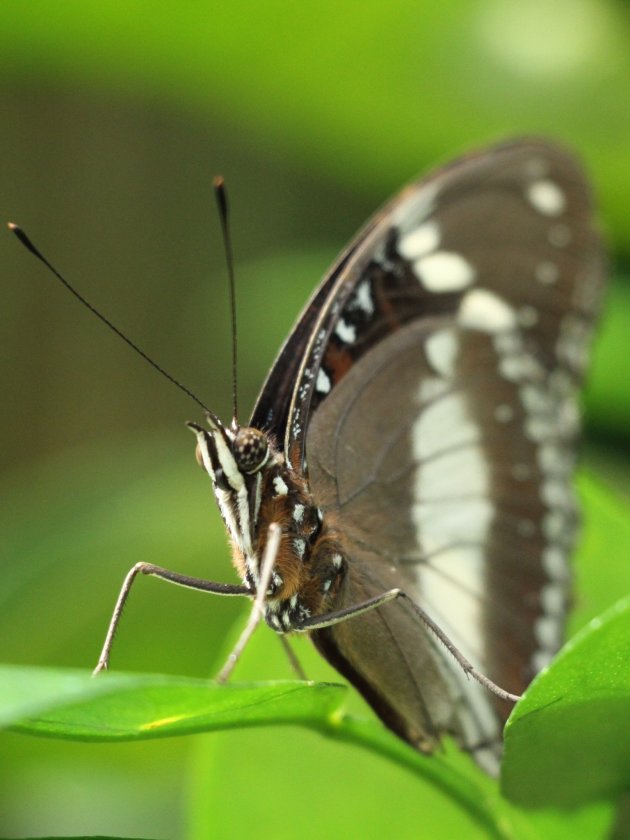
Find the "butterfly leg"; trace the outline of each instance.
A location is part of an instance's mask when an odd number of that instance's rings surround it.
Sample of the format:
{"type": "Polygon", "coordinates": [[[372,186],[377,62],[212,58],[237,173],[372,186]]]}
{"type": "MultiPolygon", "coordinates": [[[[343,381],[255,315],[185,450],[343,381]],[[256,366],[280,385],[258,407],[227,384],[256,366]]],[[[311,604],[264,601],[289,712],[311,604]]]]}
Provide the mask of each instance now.
{"type": "Polygon", "coordinates": [[[296,654],[287,638],[284,634],[277,634],[277,637],[281,643],[291,666],[298,679],[304,681],[308,681],[308,677],[306,675],[296,654]]]}
{"type": "Polygon", "coordinates": [[[226,682],[263,615],[264,602],[271,579],[280,544],[281,528],[277,523],[272,523],[269,527],[267,540],[261,566],[260,580],[248,621],[225,664],[217,676],[217,682],[222,683],[226,682]]]}
{"type": "Polygon", "coordinates": [[[249,596],[253,594],[246,586],[220,583],[192,577],[176,573],[150,563],[140,562],[135,565],[126,576],[116,603],[103,646],[97,665],[93,672],[93,676],[108,669],[112,645],[117,628],[132,585],[138,574],[154,576],[178,585],[197,590],[220,595],[243,596],[249,596]]]}
{"type": "Polygon", "coordinates": [[[499,686],[475,668],[443,631],[414,600],[401,589],[393,589],[358,604],[336,611],[304,620],[299,625],[292,628],[293,632],[306,632],[331,626],[370,611],[398,598],[404,598],[429,630],[433,633],[455,659],[463,671],[501,699],[510,702],[516,702],[520,699],[519,695],[512,694],[499,686]]]}

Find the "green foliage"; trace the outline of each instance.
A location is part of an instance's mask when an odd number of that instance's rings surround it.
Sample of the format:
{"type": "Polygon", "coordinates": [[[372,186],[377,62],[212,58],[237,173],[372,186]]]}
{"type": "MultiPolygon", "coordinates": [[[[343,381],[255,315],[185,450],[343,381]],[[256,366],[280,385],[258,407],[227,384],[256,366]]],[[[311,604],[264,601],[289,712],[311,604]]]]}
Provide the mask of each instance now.
{"type": "Polygon", "coordinates": [[[505,739],[506,750],[503,768],[503,790],[510,799],[524,805],[539,807],[578,807],[586,802],[603,799],[615,800],[630,788],[630,729],[627,724],[630,707],[630,669],[627,664],[630,647],[630,600],[626,597],[601,617],[593,619],[589,626],[568,643],[551,668],[538,676],[514,711],[506,728],[505,739]]]}
{"type": "Polygon", "coordinates": [[[629,22],[622,6],[593,0],[519,3],[450,1],[444,4],[334,2],[309,0],[291,8],[279,0],[267,0],[254,8],[248,0],[234,0],[229,4],[205,0],[180,4],[135,2],[89,5],[73,0],[58,4],[43,0],[29,3],[28,15],[17,3],[4,9],[1,48],[7,70],[14,76],[46,72],[51,78],[95,86],[109,92],[121,90],[187,107],[198,114],[234,116],[236,102],[240,129],[261,136],[277,156],[301,154],[302,160],[360,184],[369,179],[408,178],[420,161],[508,134],[543,133],[561,137],[576,146],[594,167],[608,218],[615,218],[615,234],[628,251],[625,196],[617,185],[630,182],[630,162],[625,145],[630,69],[627,47],[629,22]]]}
{"type": "MultiPolygon", "coordinates": [[[[0,485],[0,657],[8,663],[0,674],[0,797],[0,833],[182,837],[406,837],[588,840],[603,836],[627,787],[628,607],[610,605],[630,591],[630,516],[626,505],[593,479],[580,479],[586,526],[576,562],[576,594],[570,629],[580,633],[520,702],[508,727],[503,793],[451,745],[431,759],[416,754],[380,726],[356,694],[333,684],[337,676],[303,643],[298,652],[314,685],[284,682],[290,673],[272,634],[261,629],[239,665],[234,686],[217,688],[203,678],[215,672],[246,607],[146,580],[137,585],[116,641],[112,674],[89,678],[122,575],[142,558],[194,575],[232,581],[225,540],[205,476],[196,472],[180,406],[160,415],[161,393],[126,354],[103,341],[97,327],[52,293],[11,242],[3,252],[4,271],[2,329],[5,469],[0,485]]],[[[85,282],[97,274],[95,299],[145,347],[190,375],[192,366],[213,409],[229,391],[220,281],[208,292],[206,250],[209,173],[225,166],[235,175],[235,251],[257,261],[240,265],[241,387],[252,398],[276,349],[319,275],[358,225],[387,195],[429,164],[500,136],[535,132],[555,136],[579,151],[592,173],[619,278],[610,296],[586,400],[590,440],[585,460],[628,493],[630,410],[627,363],[630,336],[627,105],[630,96],[629,19],[623,4],[588,0],[410,3],[217,2],[94,4],[35,0],[3,6],[0,52],[4,96],[2,202],[7,219],[20,209],[47,233],[47,250],[85,282]]]]}
{"type": "Polygon", "coordinates": [[[84,672],[4,666],[0,671],[0,695],[3,699],[0,720],[26,734],[91,741],[122,741],[186,735],[198,732],[253,726],[285,724],[322,725],[340,708],[346,690],[343,686],[320,684],[311,686],[300,682],[220,685],[206,681],[163,676],[106,674],[93,678],[84,672]]]}

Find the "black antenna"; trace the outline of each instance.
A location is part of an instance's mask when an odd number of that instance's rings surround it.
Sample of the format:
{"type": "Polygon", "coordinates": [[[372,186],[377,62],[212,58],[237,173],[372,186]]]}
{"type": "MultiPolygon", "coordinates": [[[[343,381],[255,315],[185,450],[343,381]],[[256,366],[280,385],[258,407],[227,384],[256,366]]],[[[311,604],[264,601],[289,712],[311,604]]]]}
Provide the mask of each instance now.
{"type": "Polygon", "coordinates": [[[232,344],[232,374],[233,426],[237,426],[237,335],[235,289],[233,255],[229,225],[229,210],[225,183],[222,176],[215,176],[213,183],[219,211],[227,267],[230,297],[232,344]]]}
{"type": "Polygon", "coordinates": [[[8,223],[8,227],[16,236],[23,246],[47,267],[52,273],[66,288],[78,300],[152,367],[189,397],[208,414],[213,414],[192,391],[172,376],[151,358],[77,291],[42,254],[34,245],[24,231],[17,225],[13,223],[8,223]]]}

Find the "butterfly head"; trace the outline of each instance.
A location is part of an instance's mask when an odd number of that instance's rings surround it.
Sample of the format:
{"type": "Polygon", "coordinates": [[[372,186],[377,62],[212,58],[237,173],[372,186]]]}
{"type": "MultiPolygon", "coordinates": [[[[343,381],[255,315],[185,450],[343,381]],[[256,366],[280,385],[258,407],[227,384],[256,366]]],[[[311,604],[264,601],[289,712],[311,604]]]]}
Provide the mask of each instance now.
{"type": "Polygon", "coordinates": [[[197,437],[196,457],[198,462],[210,476],[218,505],[232,539],[242,552],[248,555],[252,553],[260,504],[263,475],[267,467],[277,459],[266,434],[254,428],[240,427],[235,424],[228,428],[213,414],[207,413],[208,430],[195,423],[187,424],[197,437]]]}

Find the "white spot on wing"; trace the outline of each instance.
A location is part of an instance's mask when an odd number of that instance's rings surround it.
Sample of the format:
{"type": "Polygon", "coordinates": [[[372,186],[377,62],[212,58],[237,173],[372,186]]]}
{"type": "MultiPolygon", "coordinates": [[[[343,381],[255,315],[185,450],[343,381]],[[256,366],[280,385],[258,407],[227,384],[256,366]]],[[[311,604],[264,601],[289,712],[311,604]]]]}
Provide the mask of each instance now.
{"type": "Polygon", "coordinates": [[[527,418],[524,425],[524,431],[526,436],[534,443],[540,443],[552,437],[554,433],[555,429],[554,425],[551,419],[536,415],[527,418]]]}
{"type": "Polygon", "coordinates": [[[548,393],[543,387],[531,384],[524,384],[519,390],[520,399],[526,411],[533,414],[540,413],[546,413],[551,415],[553,407],[552,402],[548,393]]]}
{"type": "Polygon", "coordinates": [[[458,319],[462,326],[490,333],[495,333],[511,329],[516,326],[516,314],[513,308],[506,303],[502,298],[490,291],[483,289],[474,289],[467,293],[463,299],[458,314],[458,319]]]}
{"type": "Polygon", "coordinates": [[[419,464],[418,471],[422,475],[420,491],[424,494],[415,498],[422,503],[429,501],[446,500],[457,497],[488,494],[488,472],[484,453],[478,445],[473,446],[446,451],[424,464],[419,464]]]}
{"type": "Polygon", "coordinates": [[[559,271],[557,265],[550,261],[541,261],[536,267],[534,272],[536,280],[543,285],[550,285],[556,282],[559,275],[559,271]]]}
{"type": "Polygon", "coordinates": [[[331,388],[331,383],[329,378],[325,371],[321,368],[320,368],[317,375],[316,384],[316,390],[321,393],[328,393],[331,388]]]}
{"type": "Polygon", "coordinates": [[[402,257],[408,260],[414,261],[434,250],[438,247],[440,239],[439,230],[437,223],[433,221],[429,221],[402,237],[399,243],[398,249],[402,257]]]}
{"type": "Polygon", "coordinates": [[[480,443],[480,430],[468,411],[464,395],[455,392],[438,399],[421,410],[412,430],[413,453],[416,466],[414,479],[412,516],[419,551],[431,560],[417,565],[418,590],[429,608],[437,608],[448,627],[455,628],[458,637],[456,643],[475,655],[483,652],[482,600],[476,595],[483,592],[485,584],[481,548],[456,547],[464,538],[467,543],[483,546],[488,534],[494,514],[493,504],[487,496],[489,484],[487,459],[480,443]]]}
{"type": "Polygon", "coordinates": [[[564,616],[566,605],[566,595],[564,587],[556,582],[552,582],[544,586],[541,592],[540,597],[542,607],[545,613],[552,615],[564,616]]]}
{"type": "Polygon", "coordinates": [[[568,567],[565,553],[558,546],[549,546],[542,552],[542,565],[544,570],[550,579],[555,580],[566,580],[568,576],[568,567]]]}
{"type": "Polygon", "coordinates": [[[539,467],[543,472],[548,473],[568,472],[567,467],[570,469],[570,465],[566,464],[563,455],[562,449],[555,442],[547,442],[538,447],[537,454],[537,459],[539,467]]]}
{"type": "Polygon", "coordinates": [[[554,181],[547,179],[536,181],[529,185],[526,191],[527,198],[535,209],[545,215],[552,216],[556,216],[563,212],[566,206],[566,198],[564,193],[554,181]]]}
{"type": "Polygon", "coordinates": [[[455,363],[458,352],[458,342],[456,332],[452,329],[441,329],[428,337],[425,344],[425,349],[428,361],[435,372],[441,375],[449,378],[454,376],[455,370],[455,363]]]}
{"type": "Polygon", "coordinates": [[[563,481],[551,479],[543,482],[541,489],[541,497],[544,503],[550,507],[559,507],[570,508],[572,505],[572,498],[566,485],[563,481]]]}
{"type": "Polygon", "coordinates": [[[435,377],[431,378],[426,378],[422,381],[418,392],[420,404],[431,402],[443,395],[449,390],[449,384],[443,379],[435,377]]]}
{"type": "Polygon", "coordinates": [[[563,539],[567,534],[567,529],[568,525],[567,518],[564,512],[556,509],[549,512],[544,516],[542,526],[545,535],[550,542],[557,542],[563,539]]]}
{"type": "Polygon", "coordinates": [[[472,266],[459,254],[453,252],[439,251],[420,258],[414,262],[414,270],[420,281],[429,292],[442,293],[459,291],[471,285],[476,277],[472,266]]]}
{"type": "Polygon", "coordinates": [[[372,298],[371,290],[369,281],[363,280],[357,287],[354,294],[348,304],[348,309],[357,309],[363,312],[368,316],[371,316],[374,312],[374,304],[372,298]]]}
{"type": "Polygon", "coordinates": [[[337,323],[335,329],[336,334],[345,344],[352,344],[356,339],[356,328],[354,325],[347,323],[344,319],[340,319],[337,323]]]}
{"type": "Polygon", "coordinates": [[[562,623],[557,617],[543,616],[535,620],[534,629],[535,637],[542,648],[554,651],[558,649],[562,641],[562,623]]]}
{"type": "Polygon", "coordinates": [[[532,658],[532,666],[535,672],[540,672],[550,664],[553,658],[553,654],[548,651],[537,651],[532,658]]]}
{"type": "Polygon", "coordinates": [[[467,444],[476,443],[480,440],[480,430],[470,417],[466,409],[464,399],[460,393],[449,393],[434,402],[424,406],[413,427],[413,453],[416,460],[420,461],[433,457],[440,452],[467,444]]]}
{"type": "Polygon", "coordinates": [[[298,523],[302,521],[304,515],[305,505],[298,503],[296,503],[293,510],[293,519],[298,523]]]}

